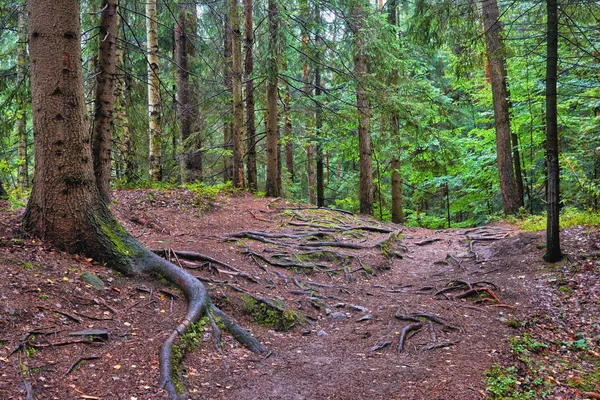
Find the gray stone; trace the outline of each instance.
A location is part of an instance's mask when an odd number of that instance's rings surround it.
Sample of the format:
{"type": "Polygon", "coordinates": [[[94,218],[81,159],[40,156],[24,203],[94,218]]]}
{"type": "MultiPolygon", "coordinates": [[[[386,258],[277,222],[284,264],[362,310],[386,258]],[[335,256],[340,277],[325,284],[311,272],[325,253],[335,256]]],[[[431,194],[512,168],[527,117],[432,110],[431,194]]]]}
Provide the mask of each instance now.
{"type": "Polygon", "coordinates": [[[330,314],[329,313],[329,317],[332,319],[337,320],[342,320],[347,318],[345,313],[341,312],[334,312],[330,314]]]}
{"type": "Polygon", "coordinates": [[[368,311],[366,307],[358,305],[352,305],[351,304],[350,309],[357,311],[362,312],[364,313],[368,311]]]}
{"type": "Polygon", "coordinates": [[[372,316],[371,314],[366,314],[368,315],[365,315],[358,319],[357,322],[359,322],[369,320],[373,317],[372,316]]]}
{"type": "Polygon", "coordinates": [[[92,273],[88,272],[85,272],[80,275],[79,279],[87,283],[93,287],[97,289],[103,289],[104,287],[104,282],[99,277],[92,273]]]}
{"type": "Polygon", "coordinates": [[[316,332],[316,335],[320,337],[329,335],[327,334],[328,333],[324,331],[324,330],[320,330],[316,332]]]}

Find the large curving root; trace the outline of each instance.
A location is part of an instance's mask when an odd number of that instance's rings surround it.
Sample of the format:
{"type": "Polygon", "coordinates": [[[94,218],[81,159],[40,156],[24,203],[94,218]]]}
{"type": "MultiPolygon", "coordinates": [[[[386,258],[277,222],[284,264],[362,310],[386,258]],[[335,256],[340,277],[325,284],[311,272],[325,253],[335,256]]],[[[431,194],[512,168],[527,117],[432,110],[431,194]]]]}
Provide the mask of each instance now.
{"type": "MultiPolygon", "coordinates": [[[[173,379],[173,343],[190,328],[191,324],[198,322],[205,314],[210,319],[217,317],[222,321],[225,328],[235,339],[251,351],[259,354],[266,351],[259,341],[230,317],[212,303],[203,284],[194,276],[148,250],[144,249],[133,261],[138,265],[143,272],[148,273],[160,274],[180,288],[184,293],[188,303],[188,307],[186,315],[182,322],[178,325],[165,341],[161,347],[159,359],[160,365],[161,386],[167,391],[169,400],[177,400],[181,398],[173,379]]],[[[218,336],[219,332],[213,333],[218,336]]]]}

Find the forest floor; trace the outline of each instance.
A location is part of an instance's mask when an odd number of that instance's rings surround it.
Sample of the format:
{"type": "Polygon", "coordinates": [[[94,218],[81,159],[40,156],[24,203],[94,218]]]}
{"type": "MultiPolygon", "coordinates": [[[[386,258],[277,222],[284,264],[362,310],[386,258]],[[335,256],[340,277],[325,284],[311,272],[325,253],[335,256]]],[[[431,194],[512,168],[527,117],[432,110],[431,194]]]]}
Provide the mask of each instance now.
{"type": "MultiPolygon", "coordinates": [[[[600,232],[579,226],[563,231],[563,251],[569,256],[562,262],[550,266],[542,261],[544,236],[540,233],[522,233],[514,226],[502,223],[471,229],[426,230],[384,223],[335,211],[326,211],[277,199],[263,199],[244,193],[205,199],[187,190],[131,190],[114,192],[113,211],[130,232],[151,249],[166,249],[171,259],[204,281],[215,303],[245,326],[269,349],[265,355],[252,354],[224,333],[222,352],[217,349],[207,326],[200,324],[184,341],[191,350],[183,359],[178,375],[192,399],[462,399],[503,398],[600,399],[600,232]],[[172,250],[197,252],[223,263],[190,261],[189,254],[174,255],[172,250]]],[[[167,397],[159,385],[158,348],[184,314],[186,304],[180,292],[160,279],[130,279],[90,259],[63,253],[45,243],[23,236],[20,229],[21,210],[12,211],[2,202],[0,216],[0,399],[162,399],[167,397]],[[100,277],[104,286],[99,290],[81,280],[85,271],[100,277]]]]}

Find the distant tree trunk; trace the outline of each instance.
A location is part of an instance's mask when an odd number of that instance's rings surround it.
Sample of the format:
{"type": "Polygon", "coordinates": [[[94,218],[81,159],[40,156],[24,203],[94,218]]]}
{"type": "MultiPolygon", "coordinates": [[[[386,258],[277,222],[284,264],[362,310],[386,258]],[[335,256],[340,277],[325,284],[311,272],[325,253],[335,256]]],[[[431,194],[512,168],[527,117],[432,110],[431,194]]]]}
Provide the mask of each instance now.
{"type": "Polygon", "coordinates": [[[190,86],[190,64],[195,52],[192,41],[195,36],[197,25],[196,7],[191,3],[182,1],[178,5],[178,20],[175,25],[175,55],[177,67],[177,110],[179,122],[179,137],[181,145],[180,172],[182,182],[190,182],[202,179],[202,159],[199,150],[201,144],[200,135],[200,118],[197,108],[195,92],[190,86]]]}
{"type": "Polygon", "coordinates": [[[562,259],[560,244],[559,212],[560,208],[560,172],[558,156],[559,150],[557,119],[557,81],[558,59],[558,13],[557,0],[547,0],[547,55],[546,78],[546,151],[547,173],[547,244],[545,260],[549,262],[555,262],[562,259]]]}
{"type": "Polygon", "coordinates": [[[360,183],[359,190],[360,212],[362,214],[373,215],[374,210],[373,206],[374,202],[372,158],[372,149],[370,129],[370,107],[366,95],[366,91],[364,86],[367,69],[367,63],[365,53],[364,32],[361,32],[364,27],[364,21],[366,17],[362,0],[358,0],[353,11],[354,23],[354,30],[353,34],[355,47],[354,68],[356,83],[356,94],[358,114],[359,161],[360,183]]]}
{"type": "Polygon", "coordinates": [[[100,19],[99,36],[98,67],[96,79],[95,108],[93,127],[92,151],[94,171],[96,182],[101,198],[106,202],[110,201],[111,156],[114,131],[114,123],[113,116],[115,100],[116,53],[117,31],[117,0],[103,0],[100,19]]]}
{"type": "Polygon", "coordinates": [[[148,87],[148,104],[149,126],[149,174],[151,182],[159,182],[162,178],[162,145],[161,138],[162,134],[161,117],[160,82],[159,75],[159,60],[157,12],[156,0],[146,0],[146,18],[147,40],[148,87]]]}
{"type": "Polygon", "coordinates": [[[279,140],[278,117],[277,100],[278,102],[278,33],[279,13],[276,0],[268,0],[268,17],[269,35],[268,50],[267,91],[266,150],[266,192],[267,196],[278,197],[281,195],[281,178],[279,174],[279,159],[278,144],[279,140]]]}
{"type": "MultiPolygon", "coordinates": [[[[317,48],[315,57],[316,61],[315,66],[315,95],[316,99],[315,120],[315,128],[317,137],[316,154],[316,205],[322,208],[325,204],[324,189],[324,159],[322,142],[323,136],[322,128],[323,124],[323,110],[320,98],[321,93],[322,95],[321,68],[321,49],[317,48]]],[[[318,0],[315,4],[316,32],[315,42],[318,46],[322,44],[322,39],[320,33],[320,27],[322,23],[320,7],[318,0]]]]}
{"type": "Polygon", "coordinates": [[[513,162],[514,164],[515,178],[517,186],[517,193],[520,207],[524,207],[524,190],[523,173],[521,167],[521,160],[519,146],[519,142],[517,134],[513,132],[511,135],[512,155],[513,162]]]}
{"type": "Polygon", "coordinates": [[[244,16],[245,20],[244,35],[244,39],[245,60],[244,71],[246,103],[246,126],[247,148],[247,177],[248,187],[252,190],[258,190],[257,176],[256,155],[256,139],[255,112],[254,89],[254,83],[252,78],[253,68],[253,46],[254,42],[253,35],[253,13],[252,0],[244,0],[244,16]]]}
{"type": "MultiPolygon", "coordinates": [[[[223,49],[224,65],[224,85],[228,97],[227,99],[228,107],[231,111],[233,108],[232,95],[233,88],[232,65],[232,45],[233,34],[229,13],[225,13],[224,18],[224,45],[223,49]]],[[[227,150],[223,158],[224,166],[224,183],[233,180],[233,162],[232,157],[229,153],[233,150],[232,135],[232,113],[229,112],[224,116],[223,127],[224,149],[227,150]]]]}
{"type": "Polygon", "coordinates": [[[511,149],[511,137],[508,95],[506,79],[505,55],[505,48],[502,37],[503,28],[499,20],[499,13],[497,0],[482,0],[482,4],[487,54],[490,70],[490,77],[492,88],[495,122],[497,159],[500,186],[505,214],[517,214],[520,204],[517,186],[515,179],[511,149]]]}
{"type": "Polygon", "coordinates": [[[244,114],[242,94],[242,65],[241,38],[239,4],[239,0],[228,0],[231,29],[232,45],[232,92],[233,110],[232,128],[233,160],[232,162],[233,174],[232,178],[234,186],[240,188],[244,187],[243,144],[243,132],[244,114]]]}
{"type": "MultiPolygon", "coordinates": [[[[402,203],[403,199],[402,188],[403,180],[399,171],[401,166],[399,153],[402,149],[396,144],[400,137],[399,130],[399,119],[398,112],[394,111],[390,117],[390,136],[395,146],[393,152],[390,165],[391,169],[391,184],[392,204],[391,208],[392,222],[397,223],[405,223],[402,203]]],[[[397,25],[397,14],[398,0],[390,0],[388,3],[388,23],[395,29],[397,25]]],[[[399,79],[398,71],[393,71],[391,77],[390,82],[393,89],[397,86],[399,79]]]]}
{"type": "Polygon", "coordinates": [[[25,190],[29,185],[28,166],[29,168],[27,151],[28,149],[27,143],[28,139],[27,130],[27,116],[26,112],[27,96],[28,91],[26,82],[27,68],[27,6],[24,4],[19,6],[18,15],[18,41],[17,68],[17,81],[19,88],[19,93],[17,98],[18,104],[18,114],[15,126],[18,142],[18,158],[19,162],[18,169],[18,185],[21,190],[25,190]]]}
{"type": "Polygon", "coordinates": [[[101,199],[94,176],[91,147],[86,117],[80,46],[79,0],[32,0],[30,8],[29,43],[31,62],[31,82],[35,153],[35,171],[32,191],[24,217],[24,227],[31,234],[72,253],[82,253],[123,273],[132,275],[149,274],[162,276],[181,288],[188,302],[188,309],[185,316],[161,347],[159,356],[161,385],[168,393],[168,399],[181,399],[173,381],[172,344],[204,315],[215,315],[235,338],[253,351],[264,352],[262,346],[224,313],[213,305],[202,283],[183,269],[168,262],[144,247],[123,228],[111,214],[107,204],[101,199]]]}
{"type": "Polygon", "coordinates": [[[290,177],[291,182],[293,183],[295,179],[294,172],[294,156],[293,152],[294,148],[293,135],[293,128],[291,116],[291,99],[290,88],[289,83],[286,87],[286,91],[284,99],[284,128],[285,148],[286,168],[288,173],[290,177]]]}
{"type": "MultiPolygon", "coordinates": [[[[120,165],[118,165],[117,171],[122,171],[122,177],[127,182],[132,182],[135,178],[135,170],[133,150],[131,139],[131,133],[129,119],[127,113],[129,87],[127,81],[127,75],[120,71],[116,77],[115,88],[115,99],[114,118],[115,132],[120,165]]],[[[124,51],[122,45],[117,44],[116,53],[116,58],[117,70],[124,71],[124,51]]],[[[120,18],[117,18],[117,32],[119,32],[119,24],[120,18]]]]}
{"type": "Polygon", "coordinates": [[[8,197],[8,195],[5,189],[2,181],[0,181],[0,199],[3,200],[7,199],[8,197]]]}

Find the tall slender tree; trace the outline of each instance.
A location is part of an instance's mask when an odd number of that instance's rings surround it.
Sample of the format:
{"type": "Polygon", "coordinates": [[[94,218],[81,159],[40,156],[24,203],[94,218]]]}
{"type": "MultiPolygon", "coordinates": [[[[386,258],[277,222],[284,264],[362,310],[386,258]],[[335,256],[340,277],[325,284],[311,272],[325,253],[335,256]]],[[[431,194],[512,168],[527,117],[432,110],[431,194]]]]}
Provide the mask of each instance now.
{"type": "Polygon", "coordinates": [[[266,153],[267,158],[266,167],[266,192],[267,196],[277,197],[281,195],[281,178],[279,173],[280,169],[279,145],[279,129],[278,100],[278,67],[279,53],[278,34],[279,16],[278,3],[274,0],[268,0],[268,23],[269,31],[268,54],[267,88],[266,133],[266,153]]]}
{"type": "Polygon", "coordinates": [[[483,19],[485,32],[486,51],[489,65],[489,71],[492,89],[495,124],[497,161],[501,192],[505,214],[516,214],[522,202],[520,199],[514,173],[512,154],[509,103],[506,76],[506,50],[502,36],[503,29],[498,8],[497,0],[482,0],[483,19]]]}
{"type": "Polygon", "coordinates": [[[560,203],[560,172],[558,156],[559,157],[557,97],[558,55],[558,11],[557,0],[547,0],[547,42],[546,87],[546,155],[547,177],[547,221],[546,240],[547,244],[545,260],[549,262],[555,262],[563,259],[560,245],[559,207],[560,203]]]}
{"type": "Polygon", "coordinates": [[[367,64],[365,43],[364,26],[364,22],[366,17],[365,6],[362,0],[355,0],[352,11],[353,23],[352,22],[354,44],[355,48],[354,63],[354,73],[356,81],[356,102],[358,113],[359,164],[360,179],[359,188],[360,214],[372,215],[374,211],[373,173],[372,164],[372,145],[370,127],[370,106],[367,98],[366,85],[367,64]]]}
{"type": "Polygon", "coordinates": [[[17,119],[15,125],[18,143],[18,185],[21,190],[26,189],[29,185],[28,143],[27,126],[27,118],[26,107],[27,101],[26,97],[28,92],[26,89],[27,63],[27,4],[21,4],[18,10],[18,43],[17,66],[17,81],[20,90],[17,96],[18,104],[18,108],[17,119]]]}
{"type": "Polygon", "coordinates": [[[324,132],[322,131],[323,125],[323,107],[320,98],[322,91],[322,65],[321,54],[323,41],[321,35],[321,27],[322,23],[321,10],[318,0],[315,4],[315,20],[316,24],[315,43],[318,46],[315,57],[315,96],[317,100],[315,107],[315,127],[317,139],[316,150],[316,202],[317,206],[321,207],[325,206],[324,184],[324,161],[323,146],[324,132]]]}
{"type": "Polygon", "coordinates": [[[253,72],[254,67],[253,56],[253,47],[254,43],[253,26],[253,0],[244,0],[244,70],[246,109],[246,130],[247,152],[247,160],[246,167],[248,187],[252,190],[258,190],[256,159],[256,137],[254,89],[253,72]]]}
{"type": "Polygon", "coordinates": [[[158,21],[156,0],[146,0],[146,22],[147,44],[148,84],[149,147],[149,172],[150,180],[154,182],[159,182],[162,178],[162,139],[161,112],[160,84],[159,71],[158,21]]]}
{"type": "MultiPolygon", "coordinates": [[[[233,32],[230,19],[230,15],[227,11],[223,18],[224,28],[223,47],[224,73],[223,71],[224,81],[224,85],[227,97],[226,101],[231,111],[233,109],[232,94],[233,89],[232,68],[232,46],[233,32]]],[[[233,160],[230,154],[233,146],[232,139],[232,113],[229,112],[224,115],[223,122],[223,137],[225,150],[223,159],[224,175],[224,182],[232,181],[233,175],[233,160]]],[[[228,4],[229,0],[225,3],[228,4]]]]}
{"type": "Polygon", "coordinates": [[[92,150],[94,171],[99,192],[104,201],[108,202],[110,198],[111,158],[114,129],[114,122],[113,117],[115,98],[117,29],[117,0],[103,0],[101,11],[99,33],[98,68],[96,77],[95,98],[95,110],[93,122],[93,133],[92,150]]]}
{"type": "Polygon", "coordinates": [[[229,17],[231,28],[232,61],[231,65],[232,69],[231,73],[232,79],[232,146],[232,166],[233,172],[232,181],[234,186],[240,188],[244,186],[243,143],[244,109],[242,95],[242,60],[239,0],[228,0],[229,8],[229,17]]]}

